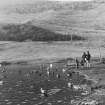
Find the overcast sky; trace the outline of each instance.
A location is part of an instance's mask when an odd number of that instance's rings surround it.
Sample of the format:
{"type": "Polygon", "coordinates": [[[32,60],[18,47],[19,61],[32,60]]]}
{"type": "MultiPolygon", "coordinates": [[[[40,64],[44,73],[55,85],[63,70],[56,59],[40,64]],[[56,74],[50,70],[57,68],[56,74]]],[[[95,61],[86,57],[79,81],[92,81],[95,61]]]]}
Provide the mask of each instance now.
{"type": "Polygon", "coordinates": [[[52,1],[92,1],[90,0],[49,0],[52,1]]]}
{"type": "MultiPolygon", "coordinates": [[[[10,4],[15,4],[20,3],[18,4],[31,2],[38,1],[40,0],[0,0],[0,6],[2,6],[10,4]]],[[[52,1],[91,1],[89,0],[49,0],[52,1]]],[[[43,0],[43,1],[44,1],[45,0],[43,0]]]]}

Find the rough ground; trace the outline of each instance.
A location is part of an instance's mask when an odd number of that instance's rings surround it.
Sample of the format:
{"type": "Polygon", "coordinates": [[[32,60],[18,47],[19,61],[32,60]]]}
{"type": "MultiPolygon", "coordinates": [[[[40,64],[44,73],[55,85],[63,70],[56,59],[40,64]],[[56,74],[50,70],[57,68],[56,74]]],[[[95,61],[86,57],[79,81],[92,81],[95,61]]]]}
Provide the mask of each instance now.
{"type": "MultiPolygon", "coordinates": [[[[49,63],[39,63],[32,65],[34,64],[15,64],[7,65],[4,69],[4,71],[2,67],[0,70],[0,77],[3,82],[3,83],[0,87],[0,105],[84,105],[81,103],[86,102],[93,102],[100,103],[100,105],[104,105],[105,103],[104,101],[105,97],[105,82],[104,73],[105,65],[101,63],[102,64],[98,63],[100,59],[93,59],[91,63],[92,63],[91,68],[81,68],[77,70],[74,65],[65,66],[67,59],[64,60],[61,60],[57,62],[53,62],[53,67],[51,71],[50,77],[48,77],[46,73],[46,69],[49,65],[49,63]],[[83,86],[85,87],[84,91],[83,89],[76,90],[68,88],[67,85],[68,82],[72,82],[75,85],[83,86]],[[45,88],[48,92],[48,97],[43,97],[40,92],[40,90],[41,86],[44,90],[45,88]],[[62,73],[62,68],[64,68],[67,70],[65,74],[62,73]],[[60,79],[56,78],[56,74],[60,74],[60,79]],[[67,77],[66,74],[67,73],[71,73],[71,76],[67,77]],[[84,95],[83,96],[83,92],[84,94],[86,90],[89,93],[84,95]],[[90,87],[92,87],[95,89],[91,91],[90,91],[90,87]],[[53,76],[52,71],[54,71],[54,75],[53,76]]],[[[74,61],[71,59],[68,60],[72,63],[70,64],[74,64],[74,61]]],[[[91,104],[94,105],[96,104],[91,104]]]]}

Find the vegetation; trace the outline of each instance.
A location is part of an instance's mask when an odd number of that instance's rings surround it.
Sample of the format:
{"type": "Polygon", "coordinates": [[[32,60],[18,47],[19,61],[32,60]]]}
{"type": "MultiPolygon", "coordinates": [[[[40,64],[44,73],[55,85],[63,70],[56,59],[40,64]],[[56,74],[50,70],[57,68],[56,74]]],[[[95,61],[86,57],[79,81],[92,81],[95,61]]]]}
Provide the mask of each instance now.
{"type": "MultiPolygon", "coordinates": [[[[71,40],[71,35],[64,35],[55,33],[48,30],[43,29],[32,25],[23,24],[21,25],[11,25],[3,26],[2,31],[0,33],[0,40],[3,41],[24,41],[28,40],[37,41],[67,41],[71,40]]],[[[84,40],[84,38],[79,36],[73,35],[72,39],[75,40],[84,40]]]]}

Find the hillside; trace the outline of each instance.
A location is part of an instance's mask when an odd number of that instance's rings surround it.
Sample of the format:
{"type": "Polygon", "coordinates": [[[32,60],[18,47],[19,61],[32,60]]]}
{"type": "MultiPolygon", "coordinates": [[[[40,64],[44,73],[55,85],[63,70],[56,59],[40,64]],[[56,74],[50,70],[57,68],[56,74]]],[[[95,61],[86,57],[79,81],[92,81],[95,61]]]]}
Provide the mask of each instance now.
{"type": "Polygon", "coordinates": [[[54,31],[62,33],[75,33],[81,35],[89,36],[94,35],[96,36],[102,34],[100,35],[104,35],[105,33],[105,11],[104,13],[105,9],[105,2],[102,0],[103,1],[98,2],[100,1],[86,2],[85,3],[83,2],[79,3],[75,2],[74,3],[72,7],[72,10],[70,6],[73,4],[64,4],[64,8],[58,11],[56,11],[56,16],[54,13],[54,16],[49,20],[47,20],[36,22],[36,20],[34,20],[30,21],[30,24],[38,25],[38,26],[46,28],[51,30],[54,31]]]}
{"type": "Polygon", "coordinates": [[[61,2],[43,1],[26,4],[16,5],[11,5],[0,9],[1,13],[0,14],[0,23],[3,24],[22,24],[33,25],[37,27],[41,27],[41,28],[49,30],[52,32],[56,32],[62,34],[74,34],[79,36],[92,37],[96,38],[96,36],[100,37],[100,35],[103,37],[105,33],[105,12],[104,14],[105,8],[105,0],[99,0],[101,1],[95,0],[91,1],[85,2],[61,2]]]}
{"type": "MultiPolygon", "coordinates": [[[[32,25],[23,24],[19,25],[13,24],[12,25],[8,25],[1,27],[0,34],[0,41],[24,41],[28,40],[35,41],[70,41],[71,39],[71,35],[66,35],[58,34],[42,28],[37,27],[32,25]]],[[[84,38],[74,35],[73,36],[73,40],[83,40],[84,38]]]]}

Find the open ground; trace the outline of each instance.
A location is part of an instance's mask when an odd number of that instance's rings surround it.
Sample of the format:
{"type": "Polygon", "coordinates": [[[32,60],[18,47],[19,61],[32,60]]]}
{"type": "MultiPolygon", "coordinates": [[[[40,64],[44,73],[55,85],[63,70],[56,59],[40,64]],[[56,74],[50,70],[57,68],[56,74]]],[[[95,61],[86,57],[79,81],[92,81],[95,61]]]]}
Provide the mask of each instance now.
{"type": "Polygon", "coordinates": [[[40,42],[20,42],[22,43],[14,42],[2,42],[0,43],[1,55],[1,62],[6,61],[4,62],[10,63],[4,67],[4,70],[1,66],[0,71],[0,77],[3,82],[3,83],[0,87],[0,105],[53,105],[83,105],[83,103],[90,102],[100,103],[100,105],[104,105],[105,93],[104,95],[105,83],[104,73],[105,65],[102,63],[100,63],[100,54],[102,58],[103,56],[104,58],[104,46],[97,44],[101,48],[97,48],[97,47],[94,43],[90,43],[86,41],[82,42],[81,41],[77,42],[54,42],[50,43],[40,42]],[[76,56],[79,60],[82,54],[85,50],[89,50],[92,55],[91,67],[89,68],[85,68],[87,67],[76,69],[75,67],[75,63],[74,58],[76,58],[76,56]],[[85,89],[74,90],[69,88],[67,84],[68,82],[72,82],[75,85],[84,86],[88,87],[84,90],[85,89]],[[45,97],[41,95],[40,88],[46,89],[48,92],[48,97],[45,97]],[[47,73],[46,73],[50,63],[54,64],[53,65],[50,76],[48,78],[47,73]],[[63,68],[66,69],[66,74],[71,72],[72,76],[70,77],[66,77],[68,76],[61,72],[63,68]],[[58,74],[60,74],[60,78],[55,77],[58,74]],[[69,63],[66,62],[69,62],[70,66],[64,66],[68,64],[69,63]],[[88,93],[84,95],[84,94],[87,90],[88,93]],[[91,88],[92,87],[95,89],[91,90],[91,88]],[[53,76],[53,72],[54,70],[54,74],[53,76]]]}
{"type": "MultiPolygon", "coordinates": [[[[33,35],[33,36],[37,34],[34,27],[30,28],[32,25],[43,28],[48,30],[66,35],[76,35],[81,36],[86,38],[86,40],[78,41],[68,41],[60,42],[62,41],[52,42],[54,41],[46,42],[32,42],[34,41],[26,42],[4,41],[0,41],[0,61],[3,65],[3,61],[6,65],[4,67],[0,67],[0,105],[85,105],[85,103],[89,103],[86,105],[105,105],[105,64],[100,59],[105,57],[105,35],[104,37],[105,31],[105,0],[95,0],[91,2],[84,3],[64,3],[64,4],[57,2],[56,3],[48,1],[44,2],[43,1],[37,2],[31,4],[17,5],[10,5],[6,7],[0,9],[0,31],[2,36],[0,39],[2,40],[6,38],[8,39],[6,35],[10,36],[10,40],[14,36],[20,39],[23,38],[20,36],[26,36],[26,31],[28,36],[33,35]],[[89,50],[92,56],[91,65],[90,69],[85,67],[77,69],[75,67],[75,63],[74,59],[77,57],[80,60],[82,52],[89,50]],[[81,88],[76,90],[69,88],[67,84],[68,82],[72,82],[75,85],[81,88]],[[50,77],[46,74],[47,68],[51,62],[53,66],[51,72],[50,77]],[[40,88],[42,88],[48,91],[48,97],[44,97],[41,93],[40,88]],[[8,24],[12,24],[14,26],[9,29],[3,31],[3,26],[8,26],[8,24]],[[28,28],[22,27],[22,23],[28,25],[28,28]],[[62,73],[62,69],[66,69],[66,74],[62,73]],[[67,73],[71,73],[71,77],[67,77],[67,73]],[[57,74],[60,74],[60,78],[56,78],[57,74]],[[19,23],[21,28],[16,28],[19,23]]],[[[38,34],[42,35],[41,33],[38,34]]]]}

